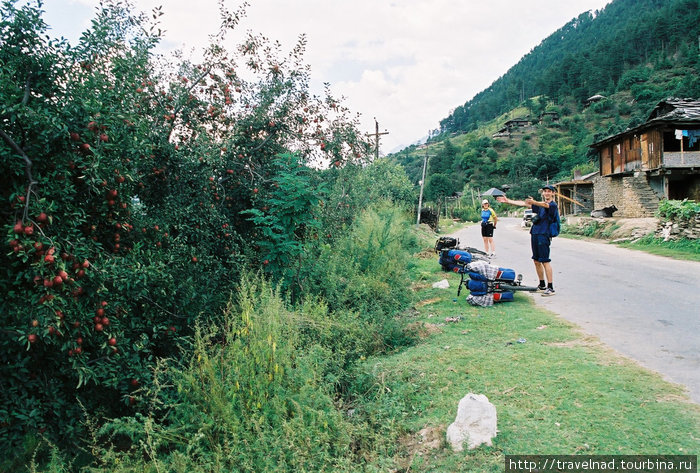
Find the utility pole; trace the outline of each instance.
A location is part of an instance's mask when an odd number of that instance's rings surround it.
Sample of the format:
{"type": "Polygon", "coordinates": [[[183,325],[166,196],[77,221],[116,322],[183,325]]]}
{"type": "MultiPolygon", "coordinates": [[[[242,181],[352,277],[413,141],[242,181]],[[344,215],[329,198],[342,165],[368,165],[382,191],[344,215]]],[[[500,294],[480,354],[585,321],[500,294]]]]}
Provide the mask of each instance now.
{"type": "Polygon", "coordinates": [[[367,133],[366,136],[374,136],[375,138],[375,159],[379,159],[379,150],[380,136],[383,135],[389,134],[389,132],[385,130],[385,131],[380,133],[379,130],[379,126],[377,121],[374,117],[375,123],[375,133],[367,133]]]}
{"type": "Polygon", "coordinates": [[[425,183],[426,171],[428,160],[431,156],[428,155],[426,150],[426,153],[424,159],[422,174],[422,178],[420,182],[420,189],[418,206],[417,217],[417,221],[416,225],[418,226],[420,223],[422,205],[423,191],[425,183]]]}

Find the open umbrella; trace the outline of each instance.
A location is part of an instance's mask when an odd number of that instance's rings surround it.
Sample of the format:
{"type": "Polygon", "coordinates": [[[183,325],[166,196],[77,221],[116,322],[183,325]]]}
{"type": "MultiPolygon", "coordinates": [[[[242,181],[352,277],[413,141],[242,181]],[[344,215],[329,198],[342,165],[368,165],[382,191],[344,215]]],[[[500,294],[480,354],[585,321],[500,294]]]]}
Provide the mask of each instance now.
{"type": "Polygon", "coordinates": [[[491,188],[480,195],[485,196],[495,196],[493,197],[500,196],[505,196],[504,192],[496,188],[491,188]]]}

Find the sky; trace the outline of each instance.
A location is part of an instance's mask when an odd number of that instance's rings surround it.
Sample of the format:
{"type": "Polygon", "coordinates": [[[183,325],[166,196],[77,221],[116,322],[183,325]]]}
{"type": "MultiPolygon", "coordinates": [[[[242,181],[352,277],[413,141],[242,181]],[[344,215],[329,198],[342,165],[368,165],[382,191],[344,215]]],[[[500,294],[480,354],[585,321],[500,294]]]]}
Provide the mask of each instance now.
{"type": "MultiPolygon", "coordinates": [[[[377,121],[381,135],[380,154],[395,152],[422,139],[456,108],[487,88],[543,40],[569,21],[585,11],[603,9],[611,0],[249,0],[245,16],[238,30],[240,34],[229,38],[228,46],[235,46],[248,30],[281,42],[284,52],[292,49],[300,35],[306,35],[307,43],[305,62],[311,66],[312,92],[320,95],[323,83],[329,83],[334,96],[345,97],[344,103],[354,112],[361,114],[361,128],[367,133],[374,133],[377,121]]],[[[217,0],[131,0],[137,11],[150,12],[155,6],[162,6],[161,24],[165,32],[159,51],[166,53],[179,49],[187,53],[201,49],[219,25],[217,0]]],[[[46,12],[44,18],[53,37],[64,37],[74,43],[90,23],[99,0],[45,0],[43,8],[46,12]]],[[[238,0],[223,0],[227,8],[234,10],[243,3],[238,0]]]]}

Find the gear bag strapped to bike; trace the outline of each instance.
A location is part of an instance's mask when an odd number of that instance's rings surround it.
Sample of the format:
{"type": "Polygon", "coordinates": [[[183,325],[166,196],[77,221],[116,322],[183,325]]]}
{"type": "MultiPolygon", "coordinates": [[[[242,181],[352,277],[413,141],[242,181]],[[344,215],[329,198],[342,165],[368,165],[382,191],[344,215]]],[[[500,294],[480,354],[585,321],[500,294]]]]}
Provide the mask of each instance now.
{"type": "Polygon", "coordinates": [[[444,271],[456,272],[461,275],[457,295],[459,297],[463,285],[469,290],[470,294],[467,298],[468,304],[480,306],[490,306],[497,302],[513,301],[514,291],[536,291],[536,287],[521,286],[522,275],[518,274],[512,269],[499,267],[484,260],[477,254],[473,254],[469,250],[476,252],[480,251],[471,248],[463,249],[454,248],[458,242],[446,241],[441,237],[436,244],[436,250],[439,254],[439,263],[444,271]]]}

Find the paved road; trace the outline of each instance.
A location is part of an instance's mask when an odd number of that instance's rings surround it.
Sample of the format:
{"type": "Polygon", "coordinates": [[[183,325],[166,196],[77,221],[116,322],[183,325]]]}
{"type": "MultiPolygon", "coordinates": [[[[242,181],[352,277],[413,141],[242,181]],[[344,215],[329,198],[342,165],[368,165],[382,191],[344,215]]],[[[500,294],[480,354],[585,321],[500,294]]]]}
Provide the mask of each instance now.
{"type": "MultiPolygon", "coordinates": [[[[548,297],[532,294],[537,304],[580,326],[585,332],[596,336],[602,341],[619,352],[660,373],[666,380],[687,386],[690,397],[700,404],[700,262],[679,261],[622,248],[607,243],[576,240],[559,237],[552,242],[552,263],[556,296],[548,297]]],[[[537,285],[537,278],[531,258],[528,230],[520,228],[520,218],[500,218],[495,232],[496,256],[492,263],[522,272],[524,285],[537,285]]],[[[483,249],[479,225],[473,225],[454,234],[461,244],[483,249]]]]}

